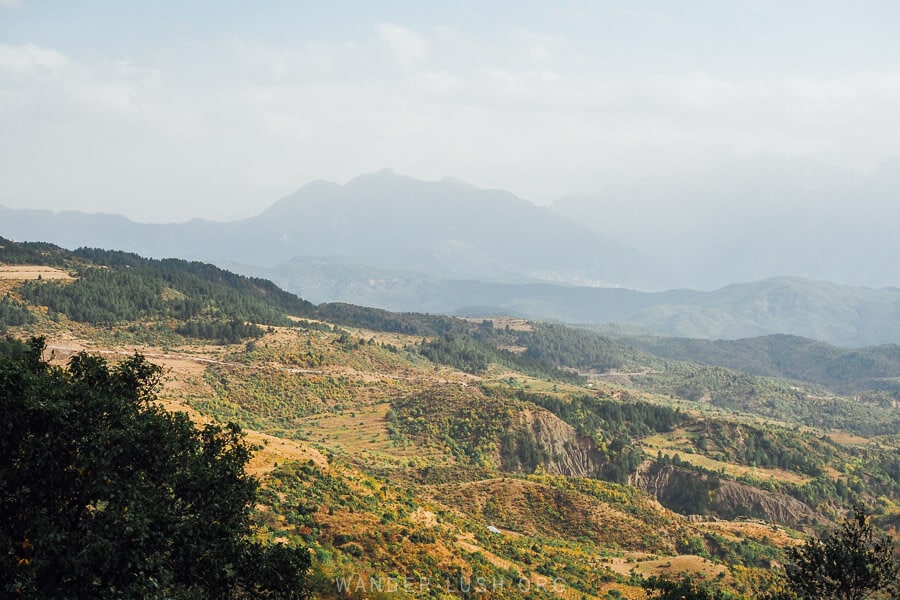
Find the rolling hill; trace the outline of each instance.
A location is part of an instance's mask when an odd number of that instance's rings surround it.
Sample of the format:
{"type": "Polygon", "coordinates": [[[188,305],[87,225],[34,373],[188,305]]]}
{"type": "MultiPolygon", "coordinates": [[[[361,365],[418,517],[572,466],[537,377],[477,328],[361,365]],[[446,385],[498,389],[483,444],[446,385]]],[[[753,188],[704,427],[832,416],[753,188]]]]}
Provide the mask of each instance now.
{"type": "Polygon", "coordinates": [[[784,378],[822,385],[839,392],[850,393],[864,389],[893,389],[900,385],[900,346],[893,344],[848,350],[806,338],[781,334],[760,337],[731,340],[714,340],[641,336],[616,336],[619,342],[644,350],[662,358],[714,365],[764,377],[784,378]]]}
{"type": "MultiPolygon", "coordinates": [[[[857,499],[875,507],[879,524],[896,518],[900,496],[896,408],[826,393],[818,386],[758,377],[658,356],[589,331],[517,319],[475,320],[385,311],[342,304],[312,305],[266,281],[238,276],[207,264],[96,250],[67,251],[47,244],[19,244],[2,240],[0,286],[9,306],[0,315],[31,316],[1,325],[14,336],[45,335],[58,365],[83,348],[114,361],[139,351],[168,370],[160,401],[200,422],[211,419],[239,423],[259,449],[251,469],[261,480],[262,498],[253,515],[258,539],[308,546],[313,558],[312,586],[319,597],[380,597],[393,582],[423,582],[431,597],[454,597],[459,585],[502,580],[508,597],[646,597],[640,585],[650,575],[700,574],[709,585],[745,598],[763,595],[791,544],[835,519],[857,499]],[[210,329],[184,327],[197,319],[235,324],[234,339],[210,329]],[[826,429],[817,427],[822,414],[835,416],[826,429]]],[[[808,341],[807,361],[834,356],[836,351],[808,341]]],[[[389,595],[416,597],[400,587],[389,595]]]]}

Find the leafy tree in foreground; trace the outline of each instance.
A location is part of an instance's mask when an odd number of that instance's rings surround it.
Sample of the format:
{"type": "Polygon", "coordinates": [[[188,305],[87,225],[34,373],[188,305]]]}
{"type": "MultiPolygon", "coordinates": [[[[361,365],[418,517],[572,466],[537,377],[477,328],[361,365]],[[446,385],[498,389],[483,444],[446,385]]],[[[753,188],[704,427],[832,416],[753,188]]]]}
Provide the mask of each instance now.
{"type": "MultiPolygon", "coordinates": [[[[822,540],[809,540],[802,545],[790,550],[790,559],[794,564],[787,567],[788,586],[796,597],[807,599],[861,600],[867,598],[900,598],[898,583],[900,576],[895,549],[887,537],[876,532],[862,507],[856,505],[853,515],[844,522],[838,531],[822,540]]],[[[783,597],[792,597],[790,593],[783,597]]]]}
{"type": "Polygon", "coordinates": [[[0,339],[0,506],[0,598],[304,598],[309,556],[305,549],[251,542],[248,515],[256,497],[257,482],[243,470],[251,454],[237,426],[195,428],[186,415],[168,413],[151,401],[162,370],[137,355],[111,368],[102,359],[81,353],[72,358],[66,370],[43,361],[44,339],[33,339],[29,345],[0,339]]]}

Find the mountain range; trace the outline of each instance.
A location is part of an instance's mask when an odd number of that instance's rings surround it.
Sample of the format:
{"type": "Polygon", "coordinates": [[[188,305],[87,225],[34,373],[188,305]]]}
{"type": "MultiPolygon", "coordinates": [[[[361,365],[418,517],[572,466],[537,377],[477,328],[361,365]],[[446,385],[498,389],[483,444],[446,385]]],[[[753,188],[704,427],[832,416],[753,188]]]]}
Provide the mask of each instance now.
{"type": "Polygon", "coordinates": [[[224,223],[200,220],[177,224],[141,224],[120,216],[0,208],[0,235],[14,239],[47,241],[71,248],[84,246],[121,249],[152,257],[176,257],[208,261],[246,275],[263,276],[313,302],[346,302],[388,309],[478,316],[498,314],[589,324],[616,323],[669,335],[715,339],[789,333],[844,346],[860,346],[900,341],[900,289],[851,287],[900,282],[900,267],[893,260],[900,248],[891,231],[890,196],[900,188],[900,165],[890,162],[868,177],[836,172],[804,163],[725,164],[694,180],[606,190],[600,197],[567,196],[549,207],[539,207],[504,191],[482,189],[451,179],[427,183],[386,170],[358,177],[343,185],[321,181],[308,184],[252,218],[224,223]],[[852,195],[860,208],[849,218],[838,210],[852,195]],[[721,285],[714,291],[688,290],[686,286],[721,285]]]}
{"type": "Polygon", "coordinates": [[[50,241],[66,247],[91,246],[122,249],[153,257],[175,256],[212,261],[232,261],[258,267],[270,267],[298,257],[349,257],[365,261],[366,266],[424,273],[436,278],[464,278],[511,282],[539,281],[647,287],[659,276],[654,263],[637,251],[559,215],[502,191],[480,189],[455,181],[423,182],[385,170],[353,179],[344,186],[323,181],[313,182],[279,201],[255,217],[226,223],[196,220],[181,224],[138,224],[117,216],[63,212],[3,210],[3,233],[12,238],[50,241]]]}

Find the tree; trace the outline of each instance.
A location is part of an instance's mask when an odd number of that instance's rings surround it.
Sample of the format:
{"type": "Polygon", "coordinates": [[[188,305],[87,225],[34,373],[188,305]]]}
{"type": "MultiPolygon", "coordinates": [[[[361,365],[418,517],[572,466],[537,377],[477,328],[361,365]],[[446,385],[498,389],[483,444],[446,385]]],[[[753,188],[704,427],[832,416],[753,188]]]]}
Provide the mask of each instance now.
{"type": "Polygon", "coordinates": [[[789,557],[793,564],[787,567],[786,574],[789,588],[797,597],[805,599],[825,599],[858,600],[874,597],[897,597],[897,581],[900,576],[895,549],[887,537],[876,532],[862,506],[856,505],[853,513],[834,534],[827,536],[822,540],[812,539],[789,551],[789,557]]]}
{"type": "Polygon", "coordinates": [[[36,338],[27,345],[7,339],[0,344],[0,516],[0,596],[20,598],[305,598],[305,576],[310,560],[306,549],[277,545],[264,545],[250,540],[249,515],[256,498],[257,482],[244,471],[251,452],[237,425],[207,425],[198,430],[184,413],[171,414],[154,403],[154,392],[161,378],[161,369],[137,354],[112,368],[103,359],[82,353],[73,357],[65,370],[43,361],[44,339],[36,338]]]}
{"type": "Polygon", "coordinates": [[[696,584],[690,576],[685,575],[679,580],[672,580],[662,576],[651,576],[642,582],[642,587],[648,590],[654,590],[657,592],[650,597],[654,600],[722,600],[726,597],[721,591],[715,590],[703,585],[696,584]]]}

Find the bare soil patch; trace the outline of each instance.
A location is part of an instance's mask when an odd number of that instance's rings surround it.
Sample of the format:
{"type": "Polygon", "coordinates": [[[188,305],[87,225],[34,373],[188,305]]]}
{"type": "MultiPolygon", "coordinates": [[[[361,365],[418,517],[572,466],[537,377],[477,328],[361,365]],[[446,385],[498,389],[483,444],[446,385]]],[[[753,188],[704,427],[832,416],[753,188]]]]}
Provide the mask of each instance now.
{"type": "Polygon", "coordinates": [[[248,472],[258,477],[265,475],[274,469],[278,463],[287,460],[302,462],[312,461],[321,468],[327,468],[328,464],[327,460],[318,450],[296,441],[279,438],[250,430],[245,430],[247,441],[260,448],[254,453],[248,467],[248,472]]]}
{"type": "Polygon", "coordinates": [[[68,272],[55,268],[47,266],[25,265],[0,265],[0,279],[15,280],[70,280],[74,279],[68,272]]]}
{"type": "Polygon", "coordinates": [[[833,431],[827,434],[836,443],[847,446],[852,445],[864,445],[870,441],[866,438],[842,431],[833,431]]]}
{"type": "Polygon", "coordinates": [[[632,570],[644,576],[658,575],[676,576],[682,574],[702,574],[709,579],[728,569],[723,565],[714,563],[706,558],[694,555],[682,555],[658,558],[641,557],[633,553],[628,553],[626,557],[614,558],[607,565],[614,571],[622,575],[628,575],[632,570]]]}

